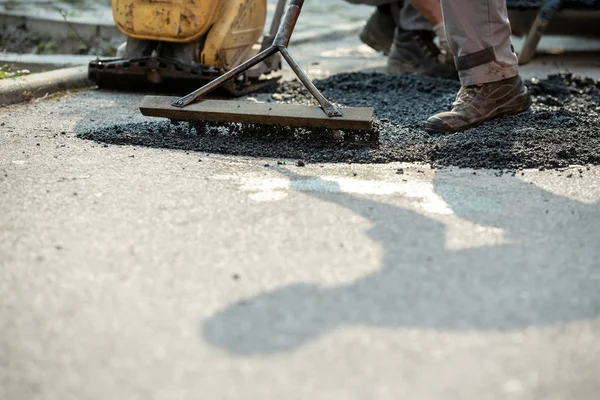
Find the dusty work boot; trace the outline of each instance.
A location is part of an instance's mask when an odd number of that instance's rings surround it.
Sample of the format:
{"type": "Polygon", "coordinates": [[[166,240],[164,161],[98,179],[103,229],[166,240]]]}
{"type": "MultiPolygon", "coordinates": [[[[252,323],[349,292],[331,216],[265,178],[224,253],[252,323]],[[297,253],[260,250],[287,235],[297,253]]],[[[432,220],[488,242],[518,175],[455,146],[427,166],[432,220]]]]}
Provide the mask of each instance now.
{"type": "Polygon", "coordinates": [[[393,40],[394,32],[396,28],[396,24],[392,14],[390,6],[379,6],[376,10],[370,17],[359,36],[361,41],[378,52],[382,52],[387,55],[389,53],[393,40]]]}
{"type": "Polygon", "coordinates": [[[501,81],[466,87],[461,87],[451,111],[435,114],[428,119],[425,125],[425,130],[430,133],[441,133],[462,131],[479,125],[484,122],[503,115],[519,113],[528,109],[532,102],[527,89],[520,77],[516,76],[501,81]]]}
{"type": "Polygon", "coordinates": [[[415,73],[429,76],[440,77],[450,79],[458,79],[458,72],[454,66],[439,62],[440,51],[434,42],[435,33],[423,30],[415,31],[407,31],[396,29],[392,46],[390,52],[387,69],[389,74],[415,73]]]}

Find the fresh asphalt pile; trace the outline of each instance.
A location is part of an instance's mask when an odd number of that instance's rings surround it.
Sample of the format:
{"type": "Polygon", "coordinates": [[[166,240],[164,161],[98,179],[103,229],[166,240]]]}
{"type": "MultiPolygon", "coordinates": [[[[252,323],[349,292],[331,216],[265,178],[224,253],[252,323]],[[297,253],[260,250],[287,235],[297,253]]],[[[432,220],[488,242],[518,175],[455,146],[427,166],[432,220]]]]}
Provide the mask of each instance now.
{"type": "MultiPolygon", "coordinates": [[[[430,163],[434,167],[449,166],[502,169],[537,168],[558,168],[574,165],[600,165],[600,81],[565,73],[551,76],[544,80],[533,80],[527,83],[534,102],[530,110],[522,114],[494,120],[476,128],[460,133],[437,135],[427,134],[423,129],[423,123],[430,115],[450,108],[459,87],[458,82],[415,75],[390,76],[385,74],[343,73],[315,83],[325,95],[339,104],[350,106],[370,106],[376,109],[375,130],[380,139],[378,148],[370,147],[365,133],[351,134],[315,129],[215,123],[173,124],[166,120],[105,126],[78,134],[83,138],[106,143],[166,148],[213,153],[301,160],[314,163],[332,162],[383,163],[395,161],[430,163]]],[[[272,95],[272,101],[309,104],[310,97],[298,82],[283,82],[272,95]]]]}

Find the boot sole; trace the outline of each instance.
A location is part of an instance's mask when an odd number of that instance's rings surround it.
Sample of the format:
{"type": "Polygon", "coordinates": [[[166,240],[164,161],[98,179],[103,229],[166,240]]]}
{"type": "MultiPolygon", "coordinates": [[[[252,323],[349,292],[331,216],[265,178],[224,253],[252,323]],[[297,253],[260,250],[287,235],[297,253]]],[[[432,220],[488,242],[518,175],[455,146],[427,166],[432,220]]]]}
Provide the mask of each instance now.
{"type": "Polygon", "coordinates": [[[484,123],[504,116],[515,115],[525,111],[529,109],[532,103],[532,100],[527,91],[524,93],[525,99],[520,99],[519,101],[524,103],[518,106],[509,104],[503,106],[493,111],[490,115],[483,119],[467,125],[461,126],[460,128],[444,130],[442,131],[425,126],[425,130],[427,133],[434,134],[452,133],[461,132],[481,125],[484,123]]]}

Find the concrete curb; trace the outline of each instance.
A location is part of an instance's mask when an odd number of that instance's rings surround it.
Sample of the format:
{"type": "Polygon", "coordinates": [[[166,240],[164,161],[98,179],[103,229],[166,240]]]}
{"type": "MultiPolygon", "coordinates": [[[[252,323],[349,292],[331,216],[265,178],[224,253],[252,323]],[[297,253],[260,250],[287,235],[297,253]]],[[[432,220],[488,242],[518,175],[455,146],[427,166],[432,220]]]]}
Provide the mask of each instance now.
{"type": "Polygon", "coordinates": [[[0,105],[8,105],[26,101],[65,90],[91,87],[95,84],[88,79],[88,71],[87,66],[79,66],[75,67],[62,69],[19,77],[0,80],[0,105]]]}

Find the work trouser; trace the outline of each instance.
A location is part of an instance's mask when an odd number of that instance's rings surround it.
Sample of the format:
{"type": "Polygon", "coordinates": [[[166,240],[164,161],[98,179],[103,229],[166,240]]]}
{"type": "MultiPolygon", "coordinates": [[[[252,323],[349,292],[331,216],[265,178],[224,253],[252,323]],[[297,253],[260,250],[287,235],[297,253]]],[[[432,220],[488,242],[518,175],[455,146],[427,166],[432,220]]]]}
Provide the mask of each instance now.
{"type": "Polygon", "coordinates": [[[411,5],[409,0],[404,1],[392,0],[345,0],[348,2],[354,4],[360,4],[374,6],[382,6],[387,5],[391,6],[392,14],[398,26],[404,30],[427,30],[431,31],[433,29],[433,25],[428,21],[411,5]]]}
{"type": "Polygon", "coordinates": [[[518,61],[510,38],[511,30],[507,11],[506,0],[441,0],[445,29],[455,60],[462,86],[468,86],[498,81],[518,75],[518,61]]]}

